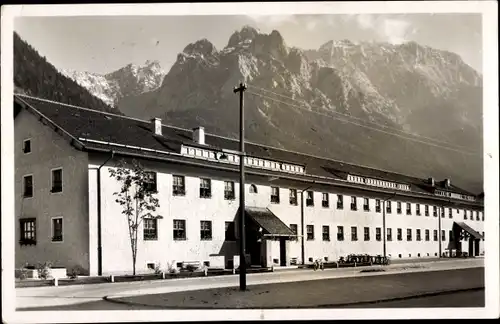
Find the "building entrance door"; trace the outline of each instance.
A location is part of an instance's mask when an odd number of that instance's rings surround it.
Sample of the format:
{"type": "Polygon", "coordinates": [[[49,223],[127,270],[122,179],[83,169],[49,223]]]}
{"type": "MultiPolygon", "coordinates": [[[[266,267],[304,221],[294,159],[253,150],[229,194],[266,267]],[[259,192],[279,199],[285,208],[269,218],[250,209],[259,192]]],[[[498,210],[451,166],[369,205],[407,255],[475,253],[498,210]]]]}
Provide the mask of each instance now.
{"type": "Polygon", "coordinates": [[[286,239],[284,238],[280,238],[280,266],[286,266],[287,264],[286,246],[286,239]]]}
{"type": "Polygon", "coordinates": [[[474,240],[471,236],[469,239],[469,249],[468,254],[469,256],[473,256],[474,254],[474,240]]]}

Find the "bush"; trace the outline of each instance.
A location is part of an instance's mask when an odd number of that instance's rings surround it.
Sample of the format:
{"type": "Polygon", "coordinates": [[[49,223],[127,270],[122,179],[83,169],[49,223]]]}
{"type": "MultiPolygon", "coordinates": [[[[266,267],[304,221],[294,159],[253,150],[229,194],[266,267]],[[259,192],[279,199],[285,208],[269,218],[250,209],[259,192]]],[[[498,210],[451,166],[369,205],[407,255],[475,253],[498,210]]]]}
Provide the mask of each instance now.
{"type": "Polygon", "coordinates": [[[81,276],[84,272],[84,270],[81,266],[77,265],[73,267],[72,267],[70,271],[70,278],[73,279],[77,279],[80,274],[81,276]]]}
{"type": "Polygon", "coordinates": [[[179,273],[179,269],[175,266],[175,262],[173,260],[172,262],[167,264],[167,267],[166,272],[172,274],[174,274],[179,273]]]}
{"type": "Polygon", "coordinates": [[[22,280],[26,279],[28,275],[28,270],[35,267],[31,266],[27,263],[22,267],[21,266],[19,277],[22,280]]]}
{"type": "Polygon", "coordinates": [[[47,279],[51,277],[51,271],[52,263],[47,261],[43,263],[38,263],[37,267],[38,277],[41,279],[47,279]]]}
{"type": "Polygon", "coordinates": [[[154,272],[156,275],[160,275],[165,271],[161,268],[161,264],[159,262],[156,266],[155,264],[154,272]]]}

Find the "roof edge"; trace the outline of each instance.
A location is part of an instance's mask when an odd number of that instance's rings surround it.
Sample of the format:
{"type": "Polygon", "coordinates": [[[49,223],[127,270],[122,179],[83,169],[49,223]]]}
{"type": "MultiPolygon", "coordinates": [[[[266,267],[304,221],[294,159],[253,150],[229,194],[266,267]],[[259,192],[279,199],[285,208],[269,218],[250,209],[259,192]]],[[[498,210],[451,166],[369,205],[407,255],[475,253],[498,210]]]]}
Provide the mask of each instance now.
{"type": "MultiPolygon", "coordinates": [[[[246,143],[262,147],[295,154],[334,162],[362,168],[370,170],[383,172],[391,174],[424,181],[427,179],[387,170],[354,163],[334,159],[327,157],[310,154],[262,144],[257,143],[250,141],[245,141],[246,143]]],[[[133,120],[145,123],[149,123],[150,121],[123,115],[119,115],[89,108],[73,105],[63,103],[47,99],[17,93],[13,93],[15,97],[26,97],[32,99],[43,101],[60,105],[84,110],[126,119],[133,120]]],[[[205,132],[205,136],[212,136],[232,141],[238,143],[240,140],[215,134],[205,132]]],[[[189,129],[161,123],[162,127],[166,127],[183,131],[192,132],[192,129],[189,129]]],[[[460,187],[455,187],[476,197],[476,195],[460,187]]],[[[362,174],[358,175],[367,177],[362,174]]],[[[305,164],[301,164],[302,166],[306,166],[305,164]]],[[[285,162],[288,163],[292,162],[285,162]]]]}

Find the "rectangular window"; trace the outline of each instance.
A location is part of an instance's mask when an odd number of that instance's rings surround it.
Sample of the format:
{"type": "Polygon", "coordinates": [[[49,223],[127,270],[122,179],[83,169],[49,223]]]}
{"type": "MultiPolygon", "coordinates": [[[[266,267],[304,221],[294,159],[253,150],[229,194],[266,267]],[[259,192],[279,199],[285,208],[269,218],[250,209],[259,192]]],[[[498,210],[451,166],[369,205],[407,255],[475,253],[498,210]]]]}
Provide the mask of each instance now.
{"type": "Polygon", "coordinates": [[[453,209],[451,208],[449,208],[449,218],[453,218],[453,209]]]}
{"type": "Polygon", "coordinates": [[[392,241],[392,230],[391,228],[387,228],[387,241],[392,241]]]}
{"type": "Polygon", "coordinates": [[[484,212],[481,212],[481,220],[484,221],[484,212]]]}
{"type": "Polygon", "coordinates": [[[203,240],[212,240],[212,222],[210,221],[200,221],[200,239],[203,240]]]}
{"type": "Polygon", "coordinates": [[[430,241],[430,233],[429,229],[426,229],[425,232],[425,241],[430,241]]]}
{"type": "Polygon", "coordinates": [[[401,202],[397,202],[397,214],[401,214],[402,212],[401,202]]]}
{"type": "Polygon", "coordinates": [[[224,184],[224,196],[225,200],[233,200],[235,199],[235,195],[234,182],[232,181],[225,181],[224,184]]]}
{"type": "Polygon", "coordinates": [[[467,214],[467,210],[464,210],[464,220],[467,220],[468,219],[467,214]]]}
{"type": "Polygon", "coordinates": [[[369,227],[364,227],[364,241],[369,241],[370,239],[370,232],[369,227]]]}
{"type": "Polygon", "coordinates": [[[417,241],[421,241],[421,231],[420,229],[416,229],[416,239],[417,241]]]}
{"type": "Polygon", "coordinates": [[[31,140],[27,139],[29,140],[24,140],[23,143],[23,153],[27,154],[30,153],[31,153],[31,140]]]}
{"type": "Polygon", "coordinates": [[[441,230],[441,240],[444,241],[446,240],[445,231],[446,230],[441,230]]]}
{"type": "Polygon", "coordinates": [[[343,208],[343,195],[338,194],[337,197],[337,209],[338,209],[342,210],[343,208]]]}
{"type": "Polygon", "coordinates": [[[412,231],[411,229],[407,229],[407,241],[412,241],[412,231]]]}
{"type": "Polygon", "coordinates": [[[184,220],[175,220],[174,218],[173,223],[173,236],[174,240],[186,240],[186,221],[184,220]]]}
{"type": "Polygon", "coordinates": [[[278,204],[280,202],[279,189],[278,187],[271,187],[271,203],[274,203],[278,204]]]}
{"type": "Polygon", "coordinates": [[[144,220],[144,226],[143,239],[146,240],[157,240],[158,238],[158,219],[146,218],[144,220]]]}
{"type": "Polygon", "coordinates": [[[387,201],[386,204],[386,211],[389,215],[392,211],[392,203],[391,201],[387,201]]]}
{"type": "Polygon", "coordinates": [[[402,241],[402,230],[403,229],[399,228],[397,230],[397,239],[398,241],[402,241]]]}
{"type": "Polygon", "coordinates": [[[290,228],[293,233],[294,233],[295,237],[292,238],[293,241],[297,240],[298,231],[298,227],[297,224],[290,224],[290,228]]]}
{"type": "Polygon", "coordinates": [[[23,192],[23,196],[26,198],[33,197],[33,175],[23,176],[23,188],[24,188],[23,192]]]}
{"type": "Polygon", "coordinates": [[[52,218],[52,242],[62,242],[63,240],[63,219],[62,217],[58,217],[56,218],[52,218]]]}
{"type": "Polygon", "coordinates": [[[226,221],[225,224],[225,241],[235,241],[235,226],[234,222],[230,222],[226,221]]]}
{"type": "Polygon", "coordinates": [[[446,208],[442,207],[441,206],[440,211],[441,218],[444,218],[445,216],[445,209],[446,208]]]}
{"type": "Polygon", "coordinates": [[[406,213],[407,215],[411,215],[411,203],[406,203],[406,213]]]}
{"type": "Polygon", "coordinates": [[[364,211],[368,211],[370,210],[369,207],[369,200],[368,198],[364,198],[364,203],[363,205],[364,211]]]}
{"type": "Polygon", "coordinates": [[[433,239],[434,241],[438,241],[438,232],[437,230],[433,230],[433,239]]]}
{"type": "Polygon", "coordinates": [[[429,216],[429,206],[427,205],[425,205],[425,216],[429,216]]]}
{"type": "Polygon", "coordinates": [[[200,179],[200,198],[211,198],[211,180],[209,179],[200,179]]]}
{"type": "Polygon", "coordinates": [[[476,220],[479,221],[480,219],[479,212],[478,211],[474,212],[476,213],[476,220]]]}
{"type": "Polygon", "coordinates": [[[437,217],[437,206],[433,206],[433,216],[436,217],[437,217]]]}
{"type": "Polygon", "coordinates": [[[34,218],[28,218],[24,219],[20,219],[20,244],[36,244],[36,219],[34,218]]]}
{"type": "Polygon", "coordinates": [[[382,228],[378,227],[376,229],[376,239],[377,241],[381,241],[381,229],[382,228]]]}
{"type": "Polygon", "coordinates": [[[306,206],[314,206],[314,198],[313,191],[307,191],[306,194],[307,195],[306,198],[306,206]]]}
{"type": "Polygon", "coordinates": [[[173,195],[176,196],[184,196],[185,194],[185,177],[183,176],[177,175],[173,175],[173,195]]]}
{"type": "Polygon", "coordinates": [[[327,193],[322,193],[322,207],[328,208],[329,206],[329,194],[327,193]]]}
{"type": "Polygon", "coordinates": [[[351,227],[351,241],[356,241],[358,240],[357,235],[357,227],[351,227]]]}
{"type": "Polygon", "coordinates": [[[297,202],[297,190],[295,189],[290,189],[290,194],[289,199],[290,205],[295,205],[295,207],[298,203],[297,202]]]}
{"type": "Polygon", "coordinates": [[[51,192],[53,193],[62,192],[63,186],[63,180],[62,169],[54,169],[56,170],[52,170],[52,185],[51,192]]]}
{"type": "Polygon", "coordinates": [[[379,213],[381,212],[381,203],[380,199],[376,199],[376,207],[375,205],[376,209],[376,212],[379,213]]]}
{"type": "Polygon", "coordinates": [[[343,226],[338,226],[337,229],[337,240],[340,241],[344,241],[344,231],[343,226]]]}
{"type": "Polygon", "coordinates": [[[321,228],[323,229],[322,234],[323,241],[330,241],[330,237],[329,226],[325,226],[325,225],[321,228]]]}
{"type": "Polygon", "coordinates": [[[307,240],[314,240],[314,225],[307,225],[307,240]]]}
{"type": "Polygon", "coordinates": [[[148,191],[153,192],[157,192],[157,176],[156,172],[145,172],[145,181],[144,179],[145,185],[145,189],[148,191]]]}
{"type": "Polygon", "coordinates": [[[421,215],[420,206],[420,204],[416,204],[416,215],[419,216],[421,215]]]}
{"type": "Polygon", "coordinates": [[[351,210],[356,211],[357,209],[357,200],[355,196],[352,196],[351,199],[351,210]]]}

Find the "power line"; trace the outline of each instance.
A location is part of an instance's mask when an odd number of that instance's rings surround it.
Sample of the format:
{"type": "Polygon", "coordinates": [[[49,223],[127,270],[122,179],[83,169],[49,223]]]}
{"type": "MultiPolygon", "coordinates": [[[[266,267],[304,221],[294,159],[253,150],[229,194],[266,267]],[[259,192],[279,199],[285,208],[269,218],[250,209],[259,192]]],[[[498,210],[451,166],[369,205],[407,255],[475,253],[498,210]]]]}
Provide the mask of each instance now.
{"type": "Polygon", "coordinates": [[[449,147],[436,144],[437,143],[428,142],[400,135],[401,134],[393,133],[384,130],[369,126],[360,124],[355,122],[319,112],[310,110],[307,110],[300,106],[292,104],[264,95],[256,93],[252,91],[247,91],[247,93],[260,97],[278,102],[282,104],[312,113],[349,123],[362,127],[387,134],[416,142],[449,150],[469,155],[480,155],[476,152],[468,152],[449,147]]]}
{"type": "MultiPolygon", "coordinates": [[[[458,145],[444,141],[421,135],[413,133],[398,129],[397,128],[381,124],[361,118],[335,111],[331,111],[331,113],[341,115],[345,117],[359,120],[363,122],[373,124],[384,128],[389,129],[409,135],[437,142],[438,143],[454,146],[456,148],[467,148],[464,146],[458,145]]],[[[250,87],[279,96],[296,102],[301,104],[305,104],[291,97],[276,93],[272,91],[262,88],[254,86],[249,84],[248,87],[250,87]]],[[[320,107],[311,106],[311,107],[320,108],[320,107]]]]}

